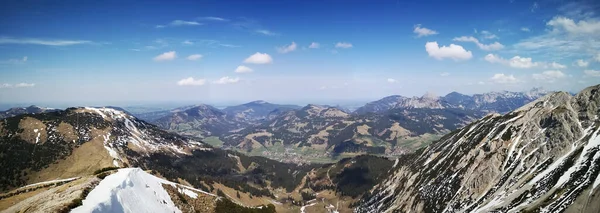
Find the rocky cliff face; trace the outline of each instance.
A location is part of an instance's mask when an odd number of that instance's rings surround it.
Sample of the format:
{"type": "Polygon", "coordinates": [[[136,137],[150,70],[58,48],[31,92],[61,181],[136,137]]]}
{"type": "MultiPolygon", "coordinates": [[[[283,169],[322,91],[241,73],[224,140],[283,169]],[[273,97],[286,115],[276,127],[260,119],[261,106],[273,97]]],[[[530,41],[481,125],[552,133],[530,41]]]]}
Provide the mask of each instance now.
{"type": "Polygon", "coordinates": [[[356,211],[361,212],[487,212],[499,211],[504,212],[535,211],[548,212],[574,211],[597,212],[600,207],[598,203],[598,192],[600,165],[600,85],[587,88],[575,96],[562,92],[549,94],[516,110],[505,115],[489,115],[482,119],[447,135],[427,148],[416,153],[413,157],[398,164],[389,178],[374,189],[371,195],[363,199],[356,211]]]}

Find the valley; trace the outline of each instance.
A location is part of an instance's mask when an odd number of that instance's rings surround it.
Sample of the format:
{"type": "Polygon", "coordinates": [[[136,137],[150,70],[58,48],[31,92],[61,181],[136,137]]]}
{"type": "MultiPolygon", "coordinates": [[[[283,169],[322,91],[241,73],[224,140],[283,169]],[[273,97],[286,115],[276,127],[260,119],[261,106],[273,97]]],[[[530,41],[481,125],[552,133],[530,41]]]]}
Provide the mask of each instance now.
{"type": "Polygon", "coordinates": [[[256,101],[220,109],[207,105],[193,105],[155,112],[145,112],[135,115],[168,131],[202,140],[214,146],[229,150],[233,150],[254,156],[264,156],[278,161],[298,163],[331,163],[346,157],[369,154],[394,158],[426,146],[448,132],[457,129],[490,113],[504,113],[517,108],[547,93],[544,89],[536,88],[523,92],[495,92],[471,95],[465,95],[455,92],[439,97],[432,94],[426,94],[420,97],[389,96],[376,101],[370,102],[352,112],[341,107],[311,104],[304,106],[274,104],[264,101],[256,101]]]}

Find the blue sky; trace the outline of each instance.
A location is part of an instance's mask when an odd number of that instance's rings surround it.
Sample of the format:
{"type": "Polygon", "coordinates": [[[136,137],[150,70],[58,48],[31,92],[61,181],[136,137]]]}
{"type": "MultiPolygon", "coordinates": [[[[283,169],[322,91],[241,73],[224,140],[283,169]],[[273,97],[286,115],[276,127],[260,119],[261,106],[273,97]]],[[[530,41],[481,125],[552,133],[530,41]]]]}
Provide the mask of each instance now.
{"type": "Polygon", "coordinates": [[[454,91],[468,94],[502,90],[521,91],[537,86],[552,90],[577,91],[587,86],[600,83],[600,8],[600,3],[592,1],[529,1],[525,0],[485,1],[365,1],[344,0],[327,1],[193,1],[173,3],[164,1],[5,1],[0,9],[0,97],[2,103],[35,103],[66,102],[80,104],[97,104],[177,101],[202,103],[242,102],[260,99],[275,102],[302,103],[332,103],[354,100],[374,100],[392,94],[419,96],[428,91],[441,95],[454,91]]]}

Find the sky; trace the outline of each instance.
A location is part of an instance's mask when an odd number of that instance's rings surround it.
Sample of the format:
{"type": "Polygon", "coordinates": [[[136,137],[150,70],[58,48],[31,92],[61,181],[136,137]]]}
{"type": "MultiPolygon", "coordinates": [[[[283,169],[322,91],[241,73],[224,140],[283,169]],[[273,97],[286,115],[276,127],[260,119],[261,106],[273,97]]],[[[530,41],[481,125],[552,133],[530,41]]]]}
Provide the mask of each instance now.
{"type": "Polygon", "coordinates": [[[332,103],[356,100],[374,100],[390,95],[420,96],[428,91],[442,96],[453,91],[470,94],[504,90],[525,91],[533,87],[574,92],[591,85],[600,84],[600,1],[533,0],[462,1],[383,1],[334,0],[314,1],[291,0],[225,1],[7,1],[3,1],[0,11],[0,103],[66,103],[81,104],[144,103],[149,102],[240,103],[256,100],[284,103],[332,103]]]}

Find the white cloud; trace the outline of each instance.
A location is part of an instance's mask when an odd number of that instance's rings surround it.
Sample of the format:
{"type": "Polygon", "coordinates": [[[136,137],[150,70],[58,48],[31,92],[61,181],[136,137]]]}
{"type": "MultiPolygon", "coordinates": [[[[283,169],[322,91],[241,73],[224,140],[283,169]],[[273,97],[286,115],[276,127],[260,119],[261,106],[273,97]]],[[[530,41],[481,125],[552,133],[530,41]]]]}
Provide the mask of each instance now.
{"type": "Polygon", "coordinates": [[[308,48],[314,49],[318,49],[320,46],[320,44],[316,42],[312,42],[309,46],[308,48]]]}
{"type": "Polygon", "coordinates": [[[176,52],[174,51],[168,51],[170,52],[166,52],[157,56],[152,60],[156,61],[167,61],[172,60],[176,58],[176,52]]]}
{"type": "Polygon", "coordinates": [[[523,27],[519,30],[526,32],[530,32],[531,30],[530,29],[526,27],[523,27]]]}
{"type": "Polygon", "coordinates": [[[502,73],[498,73],[500,74],[495,74],[490,80],[495,83],[502,84],[512,84],[517,83],[520,81],[517,79],[512,75],[506,75],[502,73]]]}
{"type": "Polygon", "coordinates": [[[533,63],[532,58],[528,58],[517,56],[515,56],[509,60],[509,66],[517,68],[529,68],[536,67],[540,65],[538,62],[534,62],[533,63]]]}
{"type": "Polygon", "coordinates": [[[223,18],[219,17],[216,17],[210,16],[208,17],[201,17],[197,19],[200,20],[204,20],[217,21],[221,21],[225,22],[230,20],[228,19],[223,18]]]}
{"type": "Polygon", "coordinates": [[[490,54],[492,53],[485,55],[484,60],[485,60],[491,63],[498,63],[503,64],[507,63],[507,61],[499,56],[495,54],[490,54]]]}
{"type": "Polygon", "coordinates": [[[568,33],[573,34],[585,34],[596,35],[600,34],[600,21],[591,19],[592,20],[580,20],[576,22],[572,19],[567,18],[558,16],[547,22],[547,25],[553,27],[555,31],[563,30],[568,33]]]}
{"type": "Polygon", "coordinates": [[[579,60],[576,60],[575,64],[580,67],[587,67],[589,64],[590,63],[581,59],[577,59],[579,60]]]}
{"type": "Polygon", "coordinates": [[[206,80],[204,79],[194,79],[193,77],[189,77],[181,80],[177,82],[177,85],[182,86],[201,86],[205,84],[206,82],[206,80]]]}
{"type": "Polygon", "coordinates": [[[553,82],[558,79],[563,78],[566,76],[563,72],[556,70],[549,70],[538,74],[534,74],[532,75],[533,79],[538,80],[542,80],[550,82],[553,82]]]}
{"type": "Polygon", "coordinates": [[[564,69],[568,66],[555,62],[553,62],[549,64],[548,67],[555,69],[564,69]]]}
{"type": "Polygon", "coordinates": [[[0,44],[33,44],[37,45],[56,46],[65,46],[83,44],[92,44],[92,42],[91,41],[81,40],[47,40],[32,38],[16,38],[4,37],[0,37],[0,44]]]}
{"type": "Polygon", "coordinates": [[[168,25],[175,26],[198,26],[203,24],[195,21],[194,21],[174,20],[168,25]]]}
{"type": "Polygon", "coordinates": [[[438,34],[438,32],[424,27],[422,29],[420,24],[416,24],[413,31],[416,35],[417,33],[417,37],[422,37],[427,36],[434,35],[438,34]]]}
{"type": "Polygon", "coordinates": [[[397,81],[395,79],[389,78],[387,80],[388,83],[396,83],[397,81]]]}
{"type": "Polygon", "coordinates": [[[588,57],[597,53],[600,48],[600,22],[598,19],[588,18],[582,19],[577,22],[572,19],[561,17],[555,17],[546,23],[547,29],[544,34],[527,38],[522,40],[514,45],[514,49],[515,53],[537,55],[558,59],[575,58],[581,58],[588,57]]]}
{"type": "Polygon", "coordinates": [[[448,76],[451,74],[448,72],[444,72],[439,75],[441,76],[448,76]]]}
{"type": "Polygon", "coordinates": [[[279,47],[277,49],[279,53],[288,53],[296,50],[297,46],[298,45],[294,42],[293,41],[290,45],[279,47]]]}
{"type": "Polygon", "coordinates": [[[33,87],[36,85],[33,83],[19,83],[14,85],[15,88],[24,87],[33,87]]]}
{"type": "Polygon", "coordinates": [[[204,24],[194,21],[176,20],[175,20],[165,25],[156,25],[155,28],[159,28],[157,29],[168,27],[172,27],[189,26],[199,26],[204,24]]]}
{"type": "Polygon", "coordinates": [[[195,61],[200,59],[204,56],[200,54],[191,54],[193,55],[189,55],[187,58],[187,60],[194,61],[195,61]]]}
{"type": "Polygon", "coordinates": [[[22,57],[24,58],[18,59],[9,59],[4,61],[0,61],[0,64],[15,64],[13,65],[21,64],[25,64],[27,62],[28,58],[27,56],[22,57]]]}
{"type": "Polygon", "coordinates": [[[473,57],[471,51],[469,51],[465,50],[462,46],[453,44],[450,44],[450,46],[442,46],[440,47],[437,42],[427,42],[425,46],[427,52],[428,52],[429,56],[439,60],[443,60],[444,58],[448,58],[452,59],[456,61],[463,60],[467,60],[473,57]]]}
{"type": "Polygon", "coordinates": [[[594,57],[595,61],[600,62],[600,53],[599,53],[594,57]]]}
{"type": "Polygon", "coordinates": [[[269,64],[273,62],[273,60],[269,54],[265,53],[256,52],[256,53],[252,55],[244,60],[244,63],[257,64],[269,64]]]}
{"type": "Polygon", "coordinates": [[[481,35],[483,36],[483,39],[499,39],[497,38],[499,37],[494,34],[488,31],[484,30],[485,31],[481,31],[481,35]]]}
{"type": "Polygon", "coordinates": [[[526,68],[543,67],[550,67],[556,69],[561,69],[566,68],[566,66],[555,62],[551,63],[539,62],[533,62],[532,58],[527,58],[519,56],[515,56],[512,58],[507,60],[497,55],[493,54],[489,54],[484,57],[484,61],[485,60],[491,63],[497,63],[509,66],[515,68],[523,68],[528,69],[526,68]]]}
{"type": "Polygon", "coordinates": [[[182,42],[182,44],[187,45],[192,45],[195,43],[188,40],[186,40],[182,42]]]}
{"type": "Polygon", "coordinates": [[[33,87],[36,85],[33,83],[19,83],[12,85],[14,84],[2,83],[4,84],[0,84],[0,88],[18,88],[29,87],[33,87]]]}
{"type": "Polygon", "coordinates": [[[255,30],[255,32],[261,34],[269,36],[278,36],[279,34],[280,33],[271,32],[273,31],[266,30],[262,29],[264,30],[255,30]]]}
{"type": "Polygon", "coordinates": [[[598,70],[585,70],[584,73],[588,76],[596,77],[600,77],[600,71],[598,70]]]}
{"type": "Polygon", "coordinates": [[[339,42],[337,43],[336,43],[335,47],[337,48],[341,48],[348,49],[346,48],[351,48],[354,46],[350,43],[344,42],[339,42]]]}
{"type": "MultiPolygon", "coordinates": [[[[454,41],[467,42],[472,42],[476,44],[480,49],[488,51],[493,51],[503,49],[504,47],[505,46],[498,42],[495,42],[487,45],[480,42],[479,41],[479,40],[471,36],[470,37],[465,36],[459,37],[453,39],[454,41]]],[[[488,31],[483,31],[486,32],[488,31]]]]}
{"type": "Polygon", "coordinates": [[[226,76],[221,78],[218,80],[212,82],[215,84],[228,84],[235,83],[239,82],[240,79],[236,77],[237,78],[231,78],[228,76],[226,76]]]}
{"type": "Polygon", "coordinates": [[[486,82],[480,81],[476,83],[479,85],[484,85],[485,83],[486,82]]]}
{"type": "Polygon", "coordinates": [[[236,74],[237,73],[248,73],[253,72],[253,68],[252,70],[251,68],[241,65],[239,66],[235,69],[236,74]]]}

